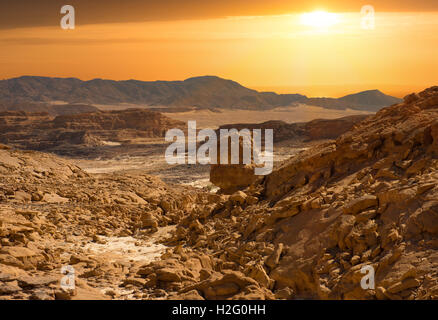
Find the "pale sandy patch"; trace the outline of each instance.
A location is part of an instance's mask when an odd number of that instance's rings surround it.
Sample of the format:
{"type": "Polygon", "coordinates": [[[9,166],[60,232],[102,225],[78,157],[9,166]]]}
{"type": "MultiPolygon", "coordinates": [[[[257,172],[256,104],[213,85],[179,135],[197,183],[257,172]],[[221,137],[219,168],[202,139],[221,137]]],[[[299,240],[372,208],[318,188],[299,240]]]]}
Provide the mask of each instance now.
{"type": "Polygon", "coordinates": [[[100,236],[100,239],[106,243],[99,244],[101,243],[89,242],[84,247],[85,251],[92,255],[98,255],[100,258],[105,257],[109,262],[126,261],[133,261],[149,263],[161,257],[161,256],[168,247],[160,243],[160,241],[169,236],[171,230],[174,229],[174,226],[170,226],[161,228],[147,240],[142,240],[131,237],[110,237],[100,236]]]}
{"type": "Polygon", "coordinates": [[[345,110],[335,110],[314,106],[309,106],[301,104],[296,107],[282,107],[264,111],[244,110],[229,110],[221,109],[219,113],[209,110],[195,110],[186,112],[170,113],[162,113],[170,118],[186,122],[196,119],[198,128],[216,128],[223,124],[243,123],[260,123],[272,120],[280,120],[288,123],[305,122],[317,119],[334,119],[354,115],[360,115],[373,114],[370,112],[353,110],[349,109],[345,110]]]}

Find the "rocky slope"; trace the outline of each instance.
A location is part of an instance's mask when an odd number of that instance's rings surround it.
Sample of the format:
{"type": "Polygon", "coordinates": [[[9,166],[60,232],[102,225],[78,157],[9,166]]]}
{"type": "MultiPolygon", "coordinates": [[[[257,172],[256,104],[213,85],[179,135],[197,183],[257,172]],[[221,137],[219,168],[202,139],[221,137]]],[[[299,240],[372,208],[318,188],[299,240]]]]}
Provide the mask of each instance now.
{"type": "Polygon", "coordinates": [[[193,289],[206,298],[241,298],[243,292],[251,297],[257,297],[332,299],[438,299],[438,205],[437,201],[438,161],[438,86],[406,97],[404,103],[382,110],[333,142],[305,151],[288,161],[262,181],[221,200],[210,210],[205,210],[177,226],[180,234],[174,239],[200,251],[216,257],[215,264],[223,276],[216,278],[211,275],[193,286],[180,290],[180,294],[193,289]],[[363,276],[361,269],[366,265],[375,268],[375,290],[362,290],[360,283],[363,276]],[[248,293],[241,284],[241,278],[256,280],[260,287],[267,289],[269,294],[258,289],[248,293]]]}
{"type": "Polygon", "coordinates": [[[52,299],[94,297],[122,298],[213,299],[438,299],[438,294],[438,86],[406,97],[403,103],[384,109],[333,141],[304,151],[284,163],[270,175],[246,188],[231,195],[210,194],[188,188],[167,186],[152,177],[123,175],[88,175],[64,160],[39,153],[0,149],[1,242],[0,253],[0,296],[7,299],[52,299]],[[60,268],[68,263],[75,268],[78,286],[76,291],[60,290],[58,282],[60,268]],[[132,236],[137,242],[135,247],[115,257],[107,252],[121,236],[132,236]],[[361,289],[361,268],[369,265],[375,269],[375,290],[361,289]],[[144,250],[157,236],[166,247],[158,260],[149,259],[144,250]]]}
{"type": "Polygon", "coordinates": [[[64,101],[68,103],[105,104],[116,104],[127,103],[154,106],[241,109],[258,109],[262,110],[299,103],[312,104],[332,109],[344,109],[349,108],[359,110],[375,111],[400,101],[400,99],[385,95],[377,90],[368,91],[343,97],[338,99],[330,98],[320,98],[308,99],[305,95],[295,94],[278,94],[271,92],[260,92],[245,87],[233,81],[213,76],[207,76],[190,78],[183,81],[160,81],[148,82],[135,80],[119,81],[96,79],[84,81],[74,78],[57,78],[25,76],[0,81],[0,102],[9,103],[20,103],[24,102],[39,103],[50,103],[54,101],[64,101]]]}

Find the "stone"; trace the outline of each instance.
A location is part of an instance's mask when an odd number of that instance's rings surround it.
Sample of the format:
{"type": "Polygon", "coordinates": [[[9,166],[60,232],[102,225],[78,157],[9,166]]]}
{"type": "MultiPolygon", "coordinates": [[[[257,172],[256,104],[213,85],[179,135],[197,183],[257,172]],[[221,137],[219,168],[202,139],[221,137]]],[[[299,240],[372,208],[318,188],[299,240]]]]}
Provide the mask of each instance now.
{"type": "MultiPolygon", "coordinates": [[[[285,150],[291,146],[304,149],[283,162],[279,160],[271,174],[263,177],[254,177],[254,165],[213,166],[210,173],[221,189],[217,192],[212,188],[197,189],[187,185],[165,183],[145,173],[125,171],[97,174],[84,172],[66,157],[90,153],[105,157],[137,149],[132,143],[148,137],[148,133],[160,135],[170,122],[164,123],[158,133],[151,132],[141,111],[106,112],[53,119],[46,115],[0,113],[1,137],[13,140],[14,149],[0,149],[0,283],[3,289],[2,299],[244,299],[407,299],[437,299],[438,201],[438,104],[438,86],[408,98],[403,103],[384,108],[375,114],[353,118],[315,121],[297,124],[267,123],[261,126],[273,126],[282,140],[294,139],[280,146],[285,150]],[[59,290],[60,268],[72,264],[75,270],[76,292],[59,290]],[[376,290],[363,290],[360,286],[363,266],[374,266],[376,281],[376,290]],[[47,153],[31,151],[37,147],[67,154],[65,159],[47,153]],[[104,146],[103,141],[121,141],[120,147],[104,146]],[[30,195],[33,204],[26,195],[19,201],[20,191],[30,195]],[[335,140],[307,142],[322,137],[335,140]],[[39,126],[42,122],[47,126],[47,135],[39,126]],[[19,132],[23,126],[23,120],[29,128],[19,132]]],[[[162,116],[146,113],[156,121],[166,121],[162,116]]]]}
{"type": "Polygon", "coordinates": [[[44,197],[44,193],[40,191],[36,191],[38,192],[33,192],[31,195],[31,199],[33,202],[37,202],[42,200],[44,197]]]}
{"type": "Polygon", "coordinates": [[[145,286],[147,282],[145,279],[141,278],[125,278],[127,279],[123,280],[122,286],[132,285],[138,287],[143,287],[145,286]]]}
{"type": "Polygon", "coordinates": [[[158,226],[158,222],[155,216],[150,212],[145,212],[147,213],[142,214],[141,220],[143,229],[144,228],[152,228],[156,229],[158,226]]]}
{"type": "Polygon", "coordinates": [[[227,194],[231,194],[250,185],[259,178],[254,174],[255,165],[212,165],[210,169],[210,179],[211,183],[219,187],[223,193],[227,194]]]}
{"type": "Polygon", "coordinates": [[[355,215],[371,207],[377,206],[378,205],[378,201],[376,196],[372,195],[367,195],[353,200],[346,204],[343,208],[344,214],[350,214],[355,215]]]}
{"type": "Polygon", "coordinates": [[[22,191],[16,191],[15,194],[15,200],[23,202],[30,202],[32,197],[31,196],[29,193],[22,191]]]}
{"type": "Polygon", "coordinates": [[[197,290],[191,290],[191,291],[184,293],[178,296],[178,299],[189,300],[203,300],[205,299],[201,296],[197,290]]]}
{"type": "Polygon", "coordinates": [[[76,289],[72,290],[58,289],[55,292],[55,299],[58,300],[71,300],[77,293],[76,289]]]}
{"type": "Polygon", "coordinates": [[[281,255],[283,251],[283,243],[278,243],[275,247],[274,252],[266,259],[265,264],[272,269],[276,267],[278,265],[281,255]]]}

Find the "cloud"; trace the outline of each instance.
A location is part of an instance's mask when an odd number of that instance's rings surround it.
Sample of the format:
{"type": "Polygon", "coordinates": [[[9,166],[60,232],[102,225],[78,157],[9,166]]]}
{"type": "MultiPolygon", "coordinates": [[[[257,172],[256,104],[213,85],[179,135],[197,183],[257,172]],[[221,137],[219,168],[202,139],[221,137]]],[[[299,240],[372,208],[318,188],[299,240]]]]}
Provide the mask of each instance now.
{"type": "MultiPolygon", "coordinates": [[[[61,18],[60,9],[64,4],[72,4],[76,10],[77,25],[109,23],[142,22],[147,21],[170,20],[202,19],[219,18],[229,16],[248,16],[282,14],[296,12],[311,11],[317,8],[324,8],[329,11],[346,12],[358,12],[364,3],[364,0],[310,0],[306,1],[262,0],[162,0],[131,0],[127,1],[113,0],[20,0],[1,0],[0,5],[0,29],[9,29],[26,27],[49,26],[58,26],[61,18]]],[[[434,0],[374,0],[369,2],[374,5],[377,11],[438,11],[438,1],[434,0]]]]}

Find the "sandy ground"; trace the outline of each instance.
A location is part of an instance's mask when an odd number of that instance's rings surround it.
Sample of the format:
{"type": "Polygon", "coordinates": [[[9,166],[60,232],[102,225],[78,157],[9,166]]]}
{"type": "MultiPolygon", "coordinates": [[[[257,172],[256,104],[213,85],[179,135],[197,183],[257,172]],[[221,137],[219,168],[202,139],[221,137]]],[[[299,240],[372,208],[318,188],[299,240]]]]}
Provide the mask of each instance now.
{"type": "Polygon", "coordinates": [[[286,107],[276,108],[272,110],[266,111],[236,110],[218,110],[221,112],[216,112],[208,110],[200,110],[177,113],[162,113],[170,118],[186,122],[190,120],[196,120],[198,128],[216,128],[221,125],[236,123],[260,123],[272,120],[281,120],[290,123],[310,121],[316,119],[333,119],[351,115],[370,114],[370,112],[366,112],[354,110],[332,110],[314,106],[300,105],[296,107],[286,107]]]}

